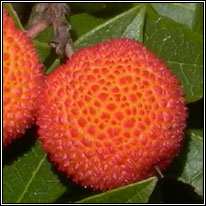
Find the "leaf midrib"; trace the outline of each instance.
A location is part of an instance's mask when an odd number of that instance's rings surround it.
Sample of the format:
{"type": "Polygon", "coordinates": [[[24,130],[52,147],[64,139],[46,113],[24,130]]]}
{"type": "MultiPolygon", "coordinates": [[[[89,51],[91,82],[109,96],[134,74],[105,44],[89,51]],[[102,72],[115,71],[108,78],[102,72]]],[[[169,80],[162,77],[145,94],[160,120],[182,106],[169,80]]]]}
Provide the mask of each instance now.
{"type": "Polygon", "coordinates": [[[81,43],[82,39],[84,39],[88,37],[91,33],[94,33],[99,30],[103,28],[109,24],[117,20],[118,19],[122,18],[124,16],[129,14],[134,11],[139,9],[140,10],[143,6],[144,5],[139,5],[133,8],[128,10],[128,11],[122,13],[122,14],[115,16],[117,17],[112,18],[104,23],[97,26],[90,31],[83,35],[74,42],[75,47],[78,47],[76,46],[80,43],[79,42],[81,43]]]}
{"type": "Polygon", "coordinates": [[[139,196],[142,202],[143,199],[141,195],[139,194],[142,193],[143,190],[149,186],[147,185],[146,184],[145,188],[141,188],[139,192],[138,190],[138,192],[135,196],[135,194],[125,202],[128,203],[132,203],[132,200],[139,196]]]}
{"type": "Polygon", "coordinates": [[[22,200],[24,196],[28,190],[29,187],[34,179],[40,168],[46,157],[46,155],[45,153],[43,157],[37,166],[36,170],[35,170],[30,179],[26,185],[24,189],[24,190],[20,196],[17,201],[17,203],[21,203],[22,200]]]}

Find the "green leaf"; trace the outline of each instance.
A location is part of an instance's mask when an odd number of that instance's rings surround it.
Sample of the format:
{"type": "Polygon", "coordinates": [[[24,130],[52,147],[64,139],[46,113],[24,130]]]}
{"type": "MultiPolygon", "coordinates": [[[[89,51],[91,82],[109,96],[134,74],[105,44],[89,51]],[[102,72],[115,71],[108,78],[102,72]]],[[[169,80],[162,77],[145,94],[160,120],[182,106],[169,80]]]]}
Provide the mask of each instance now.
{"type": "Polygon", "coordinates": [[[6,9],[9,15],[10,16],[11,16],[15,23],[16,27],[23,31],[25,31],[16,12],[13,7],[11,3],[3,3],[3,8],[6,9]]]}
{"type": "Polygon", "coordinates": [[[69,3],[70,7],[72,12],[79,11],[77,12],[81,11],[81,12],[83,11],[87,13],[90,13],[95,14],[99,16],[111,16],[111,15],[120,13],[131,8],[134,5],[131,3],[126,3],[126,2],[122,4],[123,3],[116,3],[118,2],[112,3],[101,3],[97,2],[99,3],[69,3]]]}
{"type": "Polygon", "coordinates": [[[190,28],[192,28],[192,24],[194,16],[195,10],[195,4],[179,3],[151,3],[152,5],[159,14],[166,17],[170,18],[175,21],[179,23],[187,25],[190,28]]]}
{"type": "Polygon", "coordinates": [[[202,35],[196,33],[189,29],[185,26],[177,23],[165,17],[161,17],[156,14],[150,10],[147,10],[147,16],[145,24],[144,43],[148,49],[152,50],[157,56],[166,61],[168,65],[174,72],[176,74],[182,85],[186,94],[186,99],[188,103],[198,101],[203,95],[203,40],[202,35]]]}
{"type": "Polygon", "coordinates": [[[73,34],[73,39],[77,39],[84,34],[88,32],[92,29],[100,24],[104,23],[107,19],[103,18],[99,18],[86,13],[81,13],[79,14],[78,14],[71,16],[70,21],[69,21],[72,27],[71,33],[73,34]]]}
{"type": "Polygon", "coordinates": [[[51,41],[54,37],[54,32],[52,27],[50,26],[47,28],[38,35],[35,39],[36,40],[40,42],[42,42],[46,43],[47,41],[47,43],[51,41]]]}
{"type": "Polygon", "coordinates": [[[115,189],[96,195],[86,198],[80,201],[77,202],[79,203],[146,203],[148,200],[151,194],[154,189],[157,182],[157,178],[155,177],[153,177],[146,180],[136,183],[132,184],[119,188],[115,189]]]}
{"type": "Polygon", "coordinates": [[[3,188],[4,186],[3,195],[3,199],[4,203],[49,203],[54,201],[61,195],[65,192],[67,188],[61,183],[59,177],[52,171],[51,164],[47,161],[46,157],[46,153],[42,151],[40,143],[36,141],[34,146],[26,153],[10,164],[5,165],[3,169],[3,188]]]}
{"type": "Polygon", "coordinates": [[[45,62],[45,61],[49,56],[51,52],[51,48],[48,44],[48,43],[37,41],[39,40],[33,40],[32,42],[38,53],[40,58],[41,62],[45,62]]]}
{"type": "Polygon", "coordinates": [[[203,195],[203,130],[189,130],[187,133],[186,139],[185,140],[184,147],[181,152],[179,156],[176,158],[171,167],[168,171],[169,174],[175,174],[179,180],[183,181],[185,183],[192,185],[195,189],[195,190],[198,194],[203,195]]]}
{"type": "Polygon", "coordinates": [[[187,160],[182,173],[178,178],[184,182],[190,184],[194,187],[195,187],[197,193],[203,195],[203,131],[201,130],[190,130],[188,133],[188,139],[187,160]]]}
{"type": "Polygon", "coordinates": [[[203,35],[203,24],[204,26],[203,18],[204,20],[203,11],[203,3],[197,3],[196,6],[194,17],[192,27],[193,30],[203,35]]]}
{"type": "Polygon", "coordinates": [[[79,11],[83,11],[89,13],[95,13],[105,11],[105,10],[107,6],[107,4],[105,3],[75,3],[73,2],[68,5],[71,7],[71,11],[75,11],[75,10],[79,11]]]}
{"type": "Polygon", "coordinates": [[[140,42],[143,42],[143,28],[144,24],[145,12],[146,8],[144,7],[142,7],[142,8],[134,19],[128,26],[124,32],[123,35],[124,37],[133,39],[140,42]]]}
{"type": "Polygon", "coordinates": [[[48,74],[52,73],[53,70],[60,65],[60,59],[56,59],[53,63],[48,69],[47,71],[46,69],[45,73],[44,71],[45,75],[50,75],[48,74]]]}
{"type": "MultiPolygon", "coordinates": [[[[141,35],[142,33],[141,29],[142,29],[143,22],[140,23],[140,19],[144,21],[143,17],[144,13],[142,10],[144,5],[140,5],[125,12],[111,19],[105,23],[97,27],[79,38],[75,43],[75,47],[78,49],[91,45],[95,44],[99,42],[105,41],[112,38],[117,38],[124,37],[124,33],[126,30],[131,31],[130,37],[137,39],[135,40],[140,40],[142,39],[141,35]],[[135,34],[132,28],[135,28],[130,24],[134,24],[137,26],[135,19],[137,20],[139,24],[138,25],[139,28],[136,28],[136,31],[140,31],[136,33],[135,34]],[[138,15],[141,10],[142,14],[142,17],[138,16],[138,15]]],[[[129,35],[128,31],[125,35],[129,35]]]]}
{"type": "MultiPolygon", "coordinates": [[[[153,11],[149,3],[137,5],[138,6],[111,19],[105,23],[106,20],[112,16],[107,8],[102,8],[107,14],[99,14],[96,7],[95,10],[96,16],[83,13],[77,15],[71,16],[72,32],[72,37],[77,39],[75,45],[78,49],[90,45],[112,38],[126,37],[133,38],[139,41],[143,41],[147,48],[153,51],[168,64],[178,77],[184,88],[188,102],[195,102],[203,96],[203,41],[202,37],[203,29],[202,25],[203,19],[203,14],[200,8],[204,4],[196,3],[187,3],[185,8],[175,5],[169,7],[168,13],[163,14],[156,8],[158,12],[167,17],[162,17],[153,11]],[[177,9],[181,13],[171,17],[172,12],[177,12],[177,9]],[[191,24],[192,12],[195,13],[191,24]],[[187,9],[191,6],[191,12],[187,9]],[[146,15],[143,13],[146,7],[146,15]],[[188,29],[189,25],[192,30],[188,29]]],[[[152,202],[159,202],[161,198],[154,199],[151,195],[158,179],[154,178],[96,195],[89,190],[72,183],[69,185],[65,184],[67,180],[63,181],[61,176],[47,160],[45,155],[41,149],[40,143],[36,141],[34,146],[24,152],[24,147],[22,147],[23,152],[14,153],[18,156],[13,155],[14,160],[4,165],[3,172],[3,199],[4,203],[52,203],[73,202],[86,197],[89,197],[78,202],[81,203],[115,203],[119,202],[138,203],[148,202],[149,196],[152,202]]],[[[203,149],[202,130],[190,130],[187,136],[183,149],[168,171],[169,174],[174,175],[177,179],[193,186],[198,194],[203,195],[203,149]]],[[[47,69],[46,74],[50,73],[54,68],[60,64],[60,60],[56,59],[56,55],[51,47],[47,44],[53,37],[53,30],[49,27],[39,35],[33,42],[40,56],[42,62],[46,65],[47,69]]],[[[4,3],[8,12],[14,19],[18,27],[23,30],[23,28],[16,13],[10,4],[4,3]]],[[[110,11],[115,11],[115,3],[110,11]]],[[[124,7],[125,4],[119,3],[120,7],[124,7]]],[[[167,4],[162,4],[161,9],[165,7],[167,4]]],[[[175,196],[174,201],[178,201],[175,196]]],[[[156,191],[153,195],[157,196],[156,191]]],[[[78,13],[75,10],[71,12],[78,13]]]]}

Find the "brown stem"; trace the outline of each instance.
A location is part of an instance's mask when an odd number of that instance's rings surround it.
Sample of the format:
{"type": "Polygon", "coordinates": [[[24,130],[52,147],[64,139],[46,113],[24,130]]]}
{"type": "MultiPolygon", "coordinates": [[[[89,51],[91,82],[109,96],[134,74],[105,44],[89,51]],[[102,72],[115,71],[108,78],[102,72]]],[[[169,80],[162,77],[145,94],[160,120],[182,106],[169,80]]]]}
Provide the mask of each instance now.
{"type": "Polygon", "coordinates": [[[65,53],[67,57],[67,58],[71,59],[71,56],[75,53],[75,49],[73,43],[74,42],[70,42],[68,41],[65,47],[65,53]]]}
{"type": "Polygon", "coordinates": [[[28,36],[33,39],[34,38],[42,31],[48,27],[50,25],[52,25],[54,30],[55,37],[54,38],[50,43],[50,45],[56,49],[56,53],[61,56],[64,54],[70,59],[73,54],[74,54],[75,50],[74,48],[72,39],[70,35],[69,31],[71,28],[70,24],[66,22],[66,15],[70,12],[70,8],[68,7],[66,3],[45,3],[45,4],[37,6],[36,7],[36,13],[33,18],[37,23],[34,24],[27,32],[27,36],[28,36]]]}
{"type": "Polygon", "coordinates": [[[37,35],[48,27],[48,23],[46,21],[42,21],[37,23],[26,32],[26,35],[32,39],[34,39],[37,35]]]}

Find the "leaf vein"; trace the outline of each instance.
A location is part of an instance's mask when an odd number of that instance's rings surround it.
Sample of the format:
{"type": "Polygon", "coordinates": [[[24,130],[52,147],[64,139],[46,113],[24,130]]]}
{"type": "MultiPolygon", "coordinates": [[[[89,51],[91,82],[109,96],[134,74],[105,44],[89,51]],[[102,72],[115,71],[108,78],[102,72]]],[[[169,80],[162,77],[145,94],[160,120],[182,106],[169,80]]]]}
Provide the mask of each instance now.
{"type": "Polygon", "coordinates": [[[204,65],[194,64],[196,63],[192,64],[192,63],[178,62],[169,60],[165,60],[167,61],[167,63],[175,64],[179,64],[192,66],[197,67],[201,67],[204,65]]]}
{"type": "Polygon", "coordinates": [[[37,166],[37,167],[30,179],[26,185],[24,189],[24,190],[20,196],[17,201],[17,203],[20,203],[24,196],[28,190],[28,189],[32,182],[39,170],[46,157],[46,154],[45,154],[37,166]]]}

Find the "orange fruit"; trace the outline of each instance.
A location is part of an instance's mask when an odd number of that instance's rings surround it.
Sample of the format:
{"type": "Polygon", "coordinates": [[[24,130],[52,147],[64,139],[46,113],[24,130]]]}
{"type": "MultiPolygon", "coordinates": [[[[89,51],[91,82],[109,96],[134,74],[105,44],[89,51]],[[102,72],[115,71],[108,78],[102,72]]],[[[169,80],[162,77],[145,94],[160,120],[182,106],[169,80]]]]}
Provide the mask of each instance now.
{"type": "Polygon", "coordinates": [[[187,111],[183,91],[176,77],[166,65],[141,44],[130,39],[121,38],[116,40],[111,40],[79,50],[72,58],[46,78],[41,96],[38,120],[39,130],[39,138],[42,142],[44,150],[48,153],[52,162],[70,178],[86,187],[90,187],[96,190],[108,190],[147,178],[156,174],[153,166],[158,166],[161,171],[165,169],[177,155],[182,145],[186,123],[187,111]]]}
{"type": "Polygon", "coordinates": [[[4,9],[3,11],[3,145],[6,146],[14,139],[21,136],[29,126],[30,127],[33,122],[34,124],[34,119],[38,104],[37,103],[38,97],[40,90],[40,85],[42,78],[41,71],[41,67],[38,56],[27,35],[18,29],[17,29],[11,17],[10,18],[4,9]]]}

